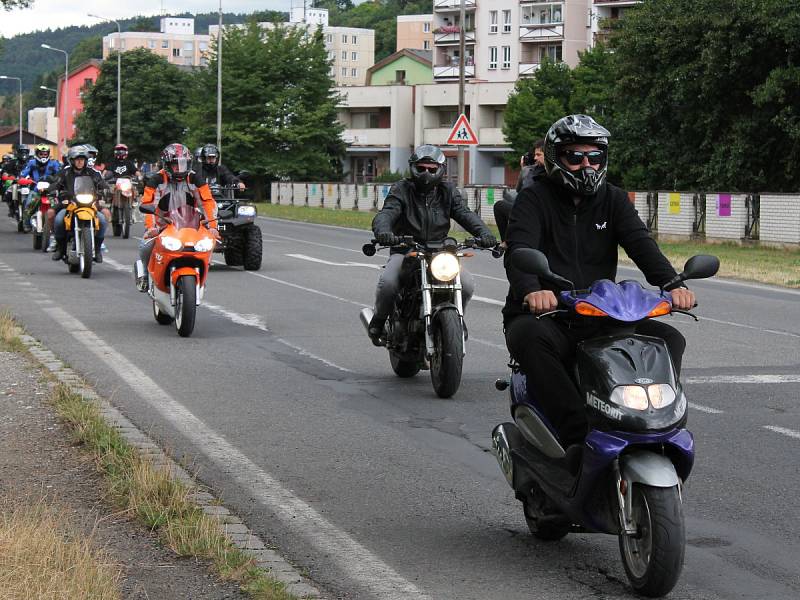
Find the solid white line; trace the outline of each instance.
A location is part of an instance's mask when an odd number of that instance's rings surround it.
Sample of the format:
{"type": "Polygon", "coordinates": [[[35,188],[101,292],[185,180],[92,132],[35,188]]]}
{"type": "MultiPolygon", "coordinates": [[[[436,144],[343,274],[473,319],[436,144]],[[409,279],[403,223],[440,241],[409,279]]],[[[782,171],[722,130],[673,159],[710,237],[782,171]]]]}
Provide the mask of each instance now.
{"type": "Polygon", "coordinates": [[[685,379],[685,383],[698,384],[772,384],[795,383],[800,383],[800,375],[762,374],[756,374],[752,375],[723,375],[707,376],[689,377],[685,379]]]}
{"type": "Polygon", "coordinates": [[[154,410],[186,437],[222,471],[229,474],[235,482],[257,498],[290,530],[303,537],[323,556],[329,556],[342,572],[376,596],[388,600],[428,599],[429,597],[357,541],[325,519],[314,509],[281,485],[279,481],[254,463],[239,450],[168,394],[139,368],[70,314],[58,307],[42,308],[83,345],[122,379],[154,410]]]}
{"type": "Polygon", "coordinates": [[[691,402],[687,404],[693,409],[703,412],[711,414],[723,414],[724,411],[691,402]]]}
{"type": "Polygon", "coordinates": [[[763,426],[763,428],[770,430],[783,435],[797,439],[800,439],[800,431],[797,431],[781,427],[773,426],[763,426]]]}

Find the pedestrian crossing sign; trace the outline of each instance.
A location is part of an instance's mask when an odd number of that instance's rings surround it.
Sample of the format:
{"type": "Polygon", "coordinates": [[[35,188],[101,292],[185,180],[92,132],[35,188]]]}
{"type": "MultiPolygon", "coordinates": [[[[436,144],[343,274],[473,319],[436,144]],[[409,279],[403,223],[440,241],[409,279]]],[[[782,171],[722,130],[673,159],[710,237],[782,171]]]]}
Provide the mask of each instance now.
{"type": "Polygon", "coordinates": [[[446,143],[450,145],[478,145],[478,139],[470,125],[466,115],[462,113],[458,119],[450,134],[446,143]]]}

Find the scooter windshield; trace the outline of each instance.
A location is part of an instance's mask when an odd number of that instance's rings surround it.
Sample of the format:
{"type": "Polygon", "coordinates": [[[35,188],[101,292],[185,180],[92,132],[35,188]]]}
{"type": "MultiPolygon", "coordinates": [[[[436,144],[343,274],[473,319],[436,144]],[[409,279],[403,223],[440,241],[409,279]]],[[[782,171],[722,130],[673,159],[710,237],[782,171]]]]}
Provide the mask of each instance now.
{"type": "Polygon", "coordinates": [[[569,306],[573,306],[578,302],[583,301],[603,311],[610,317],[619,321],[628,322],[636,322],[646,318],[659,304],[666,301],[671,305],[671,296],[668,292],[663,295],[659,292],[643,288],[639,282],[630,280],[623,281],[619,283],[604,279],[595,282],[587,292],[574,295],[570,292],[562,292],[561,296],[564,303],[569,306]]]}
{"type": "Polygon", "coordinates": [[[183,205],[166,212],[164,215],[170,219],[177,229],[187,228],[198,229],[200,226],[202,219],[201,213],[193,207],[188,205],[183,205]]]}

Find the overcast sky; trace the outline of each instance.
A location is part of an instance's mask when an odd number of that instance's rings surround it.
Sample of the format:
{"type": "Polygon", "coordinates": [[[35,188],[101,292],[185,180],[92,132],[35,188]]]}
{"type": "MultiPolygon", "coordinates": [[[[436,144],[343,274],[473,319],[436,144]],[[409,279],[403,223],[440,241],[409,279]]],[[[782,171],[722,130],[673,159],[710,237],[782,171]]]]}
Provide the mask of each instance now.
{"type": "MultiPolygon", "coordinates": [[[[98,20],[86,16],[90,13],[110,18],[121,19],[142,15],[159,15],[163,6],[167,14],[176,14],[184,12],[217,12],[220,0],[145,0],[114,2],[107,0],[83,0],[79,2],[68,0],[34,0],[31,8],[6,11],[0,10],[0,35],[7,37],[38,30],[76,25],[96,24],[98,20]]],[[[247,13],[259,10],[283,10],[288,12],[292,0],[222,0],[223,12],[247,13]]],[[[295,0],[299,6],[301,0],[295,0]]]]}

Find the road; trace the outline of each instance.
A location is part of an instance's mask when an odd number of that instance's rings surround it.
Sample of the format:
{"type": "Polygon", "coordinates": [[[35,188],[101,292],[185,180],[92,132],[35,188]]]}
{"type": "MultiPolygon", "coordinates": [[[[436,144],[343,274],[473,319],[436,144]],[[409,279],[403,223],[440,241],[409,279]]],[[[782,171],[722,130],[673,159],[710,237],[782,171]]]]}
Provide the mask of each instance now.
{"type": "MultiPolygon", "coordinates": [[[[476,296],[468,310],[470,337],[461,388],[452,400],[437,399],[425,374],[403,381],[392,374],[385,351],[371,346],[357,318],[360,308],[371,304],[382,257],[365,258],[359,249],[369,236],[365,232],[260,218],[266,256],[261,272],[248,272],[219,265],[213,269],[193,337],[185,339],[153,320],[148,298],[134,289],[130,267],[136,255],[136,240],[110,239],[107,259],[88,281],[67,273],[66,266],[30,249],[30,242],[4,217],[0,223],[0,302],[20,317],[29,331],[91,382],[132,420],[189,463],[254,530],[307,572],[331,597],[381,599],[562,599],[631,597],[614,537],[572,534],[558,544],[540,542],[529,536],[520,508],[490,452],[490,429],[508,418],[507,396],[494,390],[493,380],[506,374],[507,357],[498,313],[507,288],[501,263],[482,252],[467,264],[476,277],[476,296]]],[[[684,492],[688,547],[683,575],[671,599],[800,598],[800,472],[796,464],[800,449],[800,292],[712,279],[691,284],[698,294],[700,322],[671,317],[688,339],[684,376],[691,405],[689,425],[697,441],[697,464],[684,492]]]]}

